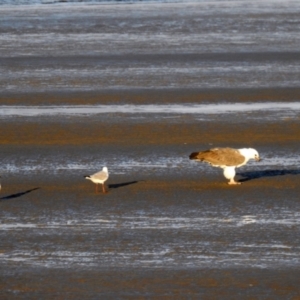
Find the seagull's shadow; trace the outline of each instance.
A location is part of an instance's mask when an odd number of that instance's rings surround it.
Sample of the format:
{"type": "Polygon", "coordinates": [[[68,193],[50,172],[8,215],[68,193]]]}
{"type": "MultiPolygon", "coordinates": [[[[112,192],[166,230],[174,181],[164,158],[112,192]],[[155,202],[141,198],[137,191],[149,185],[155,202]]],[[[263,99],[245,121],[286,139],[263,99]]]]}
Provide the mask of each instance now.
{"type": "Polygon", "coordinates": [[[0,200],[7,200],[20,197],[33,191],[36,190],[41,189],[38,187],[36,188],[34,188],[26,191],[13,194],[0,198],[0,200]]]}
{"type": "Polygon", "coordinates": [[[132,181],[128,182],[120,183],[113,184],[109,184],[108,186],[110,189],[114,189],[130,185],[138,183],[140,181],[132,181]]]}
{"type": "Polygon", "coordinates": [[[298,175],[300,174],[300,170],[266,170],[262,171],[253,171],[237,173],[237,175],[244,177],[238,181],[243,182],[264,177],[271,177],[289,175],[298,175]]]}

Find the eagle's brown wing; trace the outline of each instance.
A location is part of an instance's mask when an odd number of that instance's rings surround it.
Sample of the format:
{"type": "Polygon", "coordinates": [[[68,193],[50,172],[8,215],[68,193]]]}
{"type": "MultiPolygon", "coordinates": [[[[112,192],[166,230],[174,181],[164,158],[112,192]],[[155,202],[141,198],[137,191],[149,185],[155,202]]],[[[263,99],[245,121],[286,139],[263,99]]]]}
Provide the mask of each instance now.
{"type": "Polygon", "coordinates": [[[199,152],[195,152],[190,155],[190,159],[193,159],[207,162],[215,166],[235,166],[239,165],[243,163],[245,159],[245,157],[241,155],[239,151],[235,149],[231,148],[215,148],[208,150],[199,152]]]}

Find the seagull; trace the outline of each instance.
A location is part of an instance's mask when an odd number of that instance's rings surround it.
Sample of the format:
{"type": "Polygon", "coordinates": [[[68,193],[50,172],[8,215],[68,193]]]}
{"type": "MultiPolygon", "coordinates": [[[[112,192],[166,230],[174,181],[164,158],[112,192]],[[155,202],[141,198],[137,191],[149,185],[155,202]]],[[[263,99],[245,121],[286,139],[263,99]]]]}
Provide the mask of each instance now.
{"type": "Polygon", "coordinates": [[[213,148],[205,151],[195,152],[191,153],[189,157],[192,160],[203,161],[208,163],[214,167],[219,167],[223,169],[223,173],[225,177],[229,180],[228,184],[233,185],[242,184],[234,180],[235,174],[236,174],[235,169],[244,165],[251,159],[255,159],[257,161],[261,161],[258,153],[256,149],[251,148],[235,149],[226,147],[228,148],[213,148]]]}
{"type": "Polygon", "coordinates": [[[103,167],[102,171],[100,171],[92,175],[86,175],[83,177],[92,181],[92,182],[96,184],[96,193],[98,193],[98,184],[102,184],[102,189],[103,193],[107,193],[107,191],[105,189],[105,182],[108,178],[109,176],[107,167],[103,167]]]}

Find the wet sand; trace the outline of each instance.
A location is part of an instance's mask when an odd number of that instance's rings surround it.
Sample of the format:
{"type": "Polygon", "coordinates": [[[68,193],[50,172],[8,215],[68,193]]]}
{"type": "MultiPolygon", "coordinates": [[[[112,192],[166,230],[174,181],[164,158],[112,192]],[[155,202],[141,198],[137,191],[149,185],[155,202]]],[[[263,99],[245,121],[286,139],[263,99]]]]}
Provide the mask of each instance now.
{"type": "MultiPolygon", "coordinates": [[[[134,168],[124,173],[111,173],[108,183],[109,193],[95,195],[93,183],[84,180],[82,169],[59,169],[54,172],[45,170],[7,172],[3,177],[0,201],[1,211],[1,256],[0,299],[217,299],[299,299],[299,225],[291,214],[299,212],[299,168],[291,166],[277,165],[268,168],[253,164],[238,171],[237,177],[243,184],[237,187],[228,186],[220,170],[194,164],[187,170],[185,161],[182,166],[159,169],[159,165],[141,171],[134,168]],[[192,228],[190,222],[196,222],[192,228]]],[[[264,160],[264,153],[298,155],[300,126],[299,117],[256,122],[225,117],[213,122],[201,122],[184,115],[178,118],[151,120],[151,116],[140,120],[113,114],[106,118],[100,116],[80,118],[22,118],[18,117],[1,119],[1,145],[2,159],[6,162],[13,156],[21,167],[24,159],[40,164],[53,163],[62,156],[68,158],[95,159],[95,170],[100,169],[105,156],[144,157],[186,157],[192,152],[213,146],[256,147],[264,160]]],[[[299,89],[264,89],[255,91],[239,90],[121,91],[73,94],[42,94],[37,94],[1,95],[3,104],[10,105],[99,104],[128,103],[132,104],[194,102],[225,102],[236,95],[240,102],[251,103],[263,98],[265,102],[292,101],[299,98],[299,89]]]]}
{"type": "Polygon", "coordinates": [[[257,1],[226,1],[179,3],[118,3],[91,5],[84,2],[78,3],[0,6],[0,65],[0,105],[8,114],[0,113],[1,142],[0,243],[0,299],[273,299],[300,300],[300,215],[299,108],[294,109],[300,98],[299,77],[299,2],[257,1]],[[73,106],[118,105],[182,105],[234,105],[268,103],[267,109],[232,113],[218,111],[207,114],[147,112],[134,114],[119,112],[80,115],[68,114],[23,116],[10,114],[10,109],[73,106]],[[263,160],[259,163],[251,162],[236,172],[242,186],[228,186],[221,170],[188,160],[191,152],[219,146],[255,147],[263,160]],[[99,171],[105,163],[109,169],[108,194],[95,194],[95,186],[82,176],[99,171]],[[290,104],[289,109],[275,109],[276,103],[290,104]]]}
{"type": "Polygon", "coordinates": [[[142,270],[138,269],[124,270],[119,268],[99,271],[79,271],[75,270],[69,271],[59,269],[53,270],[47,270],[46,275],[44,270],[37,270],[20,273],[16,271],[14,276],[7,275],[0,288],[11,292],[2,292],[2,299],[80,299],[84,298],[89,299],[291,299],[295,300],[299,299],[299,272],[294,270],[285,271],[263,270],[237,270],[233,269],[225,270],[142,270]]]}

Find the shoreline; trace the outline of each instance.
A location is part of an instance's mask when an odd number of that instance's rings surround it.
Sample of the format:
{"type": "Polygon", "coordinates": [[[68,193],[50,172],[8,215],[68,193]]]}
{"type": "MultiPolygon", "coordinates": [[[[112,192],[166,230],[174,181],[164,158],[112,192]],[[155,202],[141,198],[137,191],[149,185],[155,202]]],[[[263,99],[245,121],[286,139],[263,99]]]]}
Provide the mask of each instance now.
{"type": "Polygon", "coordinates": [[[143,89],[139,88],[111,89],[106,90],[102,89],[98,91],[74,91],[60,90],[52,92],[47,91],[35,92],[1,92],[0,97],[1,105],[51,105],[58,104],[62,105],[69,104],[77,105],[110,104],[139,104],[180,103],[196,103],[200,104],[232,102],[248,103],[249,102],[298,102],[300,98],[300,88],[292,87],[279,87],[277,88],[251,88],[247,89],[243,88],[209,88],[205,89],[185,88],[156,89],[148,88],[143,89]]]}

